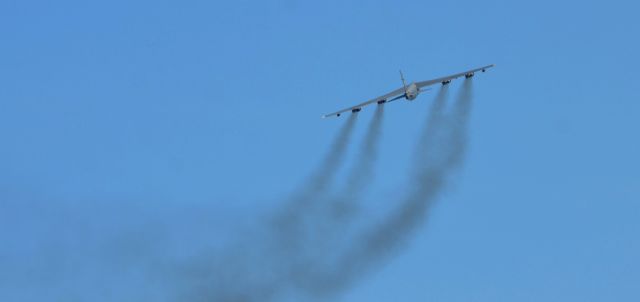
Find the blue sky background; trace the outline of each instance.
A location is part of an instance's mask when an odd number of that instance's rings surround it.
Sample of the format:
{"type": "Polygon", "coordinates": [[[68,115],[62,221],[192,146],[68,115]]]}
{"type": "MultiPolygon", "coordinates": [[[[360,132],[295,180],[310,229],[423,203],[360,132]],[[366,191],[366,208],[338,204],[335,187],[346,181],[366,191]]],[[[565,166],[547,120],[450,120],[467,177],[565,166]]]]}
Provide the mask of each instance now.
{"type": "MultiPolygon", "coordinates": [[[[7,0],[0,2],[0,263],[0,301],[39,301],[55,296],[68,301],[124,301],[149,298],[157,285],[135,271],[110,270],[106,256],[132,260],[154,254],[188,257],[207,247],[224,245],[261,215],[281,205],[284,198],[315,168],[344,119],[320,120],[320,115],[399,87],[398,68],[411,80],[423,80],[494,62],[497,67],[473,79],[475,95],[467,163],[410,244],[399,254],[338,298],[343,301],[637,301],[640,278],[640,181],[639,106],[640,35],[639,6],[632,1],[392,1],[292,1],[21,1],[7,0]],[[112,250],[104,243],[116,240],[140,249],[112,250]],[[156,240],[168,235],[173,239],[158,253],[156,240]]],[[[382,213],[393,197],[402,194],[414,144],[434,93],[427,93],[413,102],[396,102],[387,107],[377,179],[369,193],[373,212],[382,213]]],[[[364,109],[355,139],[356,144],[373,110],[364,109]]]]}

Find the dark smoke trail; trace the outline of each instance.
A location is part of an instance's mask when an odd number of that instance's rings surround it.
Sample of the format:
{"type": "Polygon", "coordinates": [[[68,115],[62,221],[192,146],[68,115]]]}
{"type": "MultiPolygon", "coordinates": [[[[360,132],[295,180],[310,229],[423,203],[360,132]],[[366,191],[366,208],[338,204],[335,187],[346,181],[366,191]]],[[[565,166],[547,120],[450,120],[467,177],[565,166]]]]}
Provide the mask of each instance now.
{"type": "Polygon", "coordinates": [[[378,142],[380,138],[383,118],[384,114],[384,105],[378,105],[374,115],[370,123],[360,151],[358,156],[356,165],[351,172],[346,181],[347,187],[345,190],[346,195],[353,195],[361,191],[366,184],[370,181],[373,176],[373,165],[377,158],[377,152],[378,142]]]}
{"type": "Polygon", "coordinates": [[[282,256],[279,261],[279,265],[286,268],[280,278],[280,283],[310,292],[317,292],[323,285],[313,281],[315,275],[322,271],[324,266],[336,258],[329,255],[340,253],[336,248],[345,243],[344,232],[350,222],[348,214],[353,214],[349,209],[356,203],[365,187],[372,179],[374,175],[373,167],[377,158],[377,152],[384,114],[384,106],[378,106],[374,115],[368,127],[354,166],[348,173],[345,183],[345,187],[334,199],[323,195],[321,191],[316,192],[313,201],[313,210],[308,207],[298,212],[292,223],[277,229],[275,235],[278,239],[280,247],[275,248],[282,256]]]}
{"type": "Polygon", "coordinates": [[[431,158],[435,155],[433,146],[436,142],[443,134],[443,130],[446,116],[444,114],[445,103],[449,94],[448,86],[441,86],[431,106],[428,117],[419,138],[414,156],[414,164],[412,172],[414,174],[418,174],[423,170],[425,166],[429,164],[435,159],[431,158]]]}
{"type": "Polygon", "coordinates": [[[320,283],[314,281],[317,275],[322,273],[326,267],[335,261],[337,256],[341,254],[345,247],[350,245],[348,233],[352,229],[355,216],[360,208],[358,204],[366,187],[373,179],[375,175],[373,168],[378,156],[378,147],[380,139],[384,115],[384,106],[377,106],[375,113],[367,128],[366,132],[353,166],[348,173],[342,189],[321,203],[324,207],[315,212],[311,213],[307,216],[307,222],[312,226],[308,235],[313,241],[308,243],[306,252],[307,262],[294,268],[291,280],[297,288],[309,292],[317,292],[319,287],[324,286],[320,283]]]}
{"type": "Polygon", "coordinates": [[[324,198],[327,189],[333,180],[338,169],[342,164],[346,152],[347,146],[353,132],[354,127],[358,114],[351,114],[334,140],[330,150],[318,167],[318,168],[304,184],[289,199],[288,204],[280,215],[276,219],[276,224],[286,224],[280,227],[291,228],[290,224],[295,222],[291,220],[297,220],[302,212],[308,210],[308,207],[316,203],[324,198]]]}
{"type": "Polygon", "coordinates": [[[462,163],[466,152],[468,136],[468,126],[470,113],[472,104],[473,92],[473,82],[470,78],[463,82],[463,86],[461,90],[451,116],[451,128],[452,133],[450,142],[451,148],[450,156],[447,165],[451,168],[456,168],[462,163]]]}
{"type": "Polygon", "coordinates": [[[302,192],[302,196],[310,196],[325,190],[331,182],[336,172],[343,162],[346,149],[351,137],[358,114],[351,114],[332,144],[330,151],[326,156],[319,166],[318,169],[306,183],[303,187],[302,192]]]}
{"type": "Polygon", "coordinates": [[[294,282],[295,272],[310,262],[309,249],[314,244],[309,241],[310,235],[315,235],[317,208],[322,201],[326,201],[326,192],[343,162],[348,144],[351,138],[358,115],[352,113],[340,130],[332,143],[331,148],[316,170],[288,200],[283,209],[267,221],[267,225],[255,234],[248,234],[226,253],[213,253],[195,261],[187,270],[190,291],[180,300],[199,301],[249,302],[256,301],[270,301],[286,292],[294,282]]]}
{"type": "MultiPolygon", "coordinates": [[[[285,216],[279,216],[274,228],[265,228],[262,236],[254,236],[245,240],[234,253],[223,259],[215,259],[216,266],[206,265],[202,269],[206,274],[196,277],[202,287],[196,291],[196,301],[271,301],[284,295],[301,292],[320,299],[336,294],[350,286],[361,277],[398,251],[424,221],[430,207],[441,193],[451,172],[462,164],[466,147],[466,140],[471,101],[471,80],[466,80],[450,113],[445,113],[444,108],[448,88],[444,85],[437,94],[417,145],[416,158],[413,163],[410,191],[395,210],[383,218],[382,222],[357,233],[353,240],[345,239],[339,231],[347,228],[352,221],[348,219],[334,219],[333,213],[321,210],[337,201],[328,199],[324,195],[343,159],[346,146],[352,131],[355,115],[345,124],[320,168],[303,188],[302,193],[292,197],[291,204],[286,207],[285,216]],[[322,232],[329,230],[329,237],[322,232]]],[[[382,110],[380,106],[366,136],[360,160],[349,175],[347,191],[356,192],[348,195],[357,198],[362,186],[360,182],[373,176],[371,169],[376,157],[376,149],[382,117],[382,110]]]]}
{"type": "Polygon", "coordinates": [[[381,135],[382,124],[384,116],[384,105],[378,105],[373,117],[368,127],[362,144],[357,156],[355,165],[349,173],[345,182],[345,187],[334,199],[331,205],[331,210],[334,214],[334,218],[347,218],[348,214],[353,212],[355,204],[359,198],[360,193],[365,189],[366,185],[372,181],[374,177],[374,172],[373,168],[378,156],[378,145],[381,135]]]}
{"type": "Polygon", "coordinates": [[[332,267],[328,274],[319,276],[313,282],[322,286],[312,287],[318,290],[318,294],[331,294],[347,287],[375,264],[386,259],[400,248],[425,219],[429,208],[441,193],[450,172],[461,164],[466,150],[466,133],[471,101],[471,80],[465,80],[450,116],[443,114],[444,103],[447,95],[447,86],[443,86],[436,97],[432,106],[429,118],[423,131],[417,147],[417,157],[414,163],[413,184],[410,193],[397,210],[386,218],[383,222],[367,230],[352,244],[352,248],[332,267]]]}

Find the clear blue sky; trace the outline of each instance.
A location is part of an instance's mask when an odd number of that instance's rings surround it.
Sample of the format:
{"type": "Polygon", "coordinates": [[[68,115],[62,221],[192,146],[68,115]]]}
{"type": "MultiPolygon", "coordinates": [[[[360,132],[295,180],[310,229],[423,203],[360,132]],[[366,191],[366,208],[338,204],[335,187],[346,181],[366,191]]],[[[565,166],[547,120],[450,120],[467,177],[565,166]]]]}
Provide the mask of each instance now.
{"type": "MultiPolygon", "coordinates": [[[[142,1],[4,1],[0,3],[0,266],[0,301],[40,301],[62,296],[67,301],[134,301],[149,294],[148,280],[134,272],[110,271],[101,257],[120,257],[104,241],[151,242],[129,251],[144,259],[155,239],[173,232],[170,255],[188,255],[234,236],[236,228],[251,228],[252,219],[281,205],[283,196],[295,188],[316,166],[344,119],[322,120],[320,115],[399,87],[398,68],[411,80],[422,80],[494,62],[497,67],[474,79],[475,96],[467,162],[430,216],[429,220],[403,252],[336,299],[350,301],[638,301],[640,277],[640,141],[640,81],[640,22],[637,17],[640,6],[632,1],[368,1],[142,1]]],[[[383,143],[371,203],[381,202],[374,196],[393,196],[402,188],[413,146],[433,94],[421,95],[414,103],[396,102],[387,106],[383,143]]],[[[363,110],[358,135],[374,110],[363,110]]]]}

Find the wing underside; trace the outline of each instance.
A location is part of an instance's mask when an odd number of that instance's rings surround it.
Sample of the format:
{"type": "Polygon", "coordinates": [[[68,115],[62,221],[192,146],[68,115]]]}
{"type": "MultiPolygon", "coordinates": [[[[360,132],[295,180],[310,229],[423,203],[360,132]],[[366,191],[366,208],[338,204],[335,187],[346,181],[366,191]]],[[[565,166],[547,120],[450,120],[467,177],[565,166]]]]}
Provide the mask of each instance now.
{"type": "MultiPolygon", "coordinates": [[[[322,116],[324,118],[334,116],[340,116],[342,113],[350,111],[355,112],[359,111],[363,107],[375,103],[381,104],[390,101],[390,99],[394,100],[404,96],[405,92],[404,88],[400,88],[381,96],[353,106],[332,113],[326,114],[322,116]]],[[[464,76],[472,76],[475,72],[482,71],[484,72],[485,70],[494,66],[493,64],[485,66],[451,75],[430,80],[418,82],[415,83],[418,88],[420,88],[440,83],[446,84],[452,80],[464,76]]]]}
{"type": "Polygon", "coordinates": [[[391,98],[399,96],[404,94],[404,88],[400,88],[395,90],[384,95],[378,97],[356,105],[331,113],[321,116],[324,118],[336,115],[338,116],[343,113],[348,111],[359,110],[363,107],[371,104],[381,102],[381,103],[385,102],[391,98]]]}
{"type": "Polygon", "coordinates": [[[417,82],[416,85],[420,88],[427,86],[434,85],[432,84],[444,83],[458,78],[463,76],[472,75],[476,72],[480,71],[484,72],[485,70],[489,68],[494,67],[493,63],[492,65],[489,65],[470,70],[451,75],[443,77],[425,81],[417,82]]]}

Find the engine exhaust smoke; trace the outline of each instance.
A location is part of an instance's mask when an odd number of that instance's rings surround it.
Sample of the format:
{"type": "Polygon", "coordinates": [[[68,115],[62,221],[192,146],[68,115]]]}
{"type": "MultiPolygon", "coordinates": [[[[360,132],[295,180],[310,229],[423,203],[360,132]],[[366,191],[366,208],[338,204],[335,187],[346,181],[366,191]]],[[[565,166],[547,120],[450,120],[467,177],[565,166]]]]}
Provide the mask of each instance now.
{"type": "Polygon", "coordinates": [[[450,111],[445,112],[445,103],[448,93],[448,86],[442,86],[435,98],[416,147],[415,159],[411,168],[409,193],[396,207],[378,223],[355,231],[355,235],[347,240],[340,235],[351,226],[353,219],[335,219],[335,212],[325,210],[340,203],[357,201],[367,181],[373,177],[372,167],[376,159],[384,106],[379,106],[364,139],[359,160],[348,175],[344,198],[328,198],[327,191],[338,168],[343,162],[344,154],[354,126],[356,115],[351,115],[337,136],[330,151],[318,170],[303,186],[302,190],[291,198],[283,213],[276,215],[276,223],[264,229],[261,235],[246,238],[234,251],[240,251],[224,257],[217,256],[215,267],[204,265],[202,271],[206,272],[196,278],[201,287],[191,292],[196,294],[195,301],[227,301],[234,302],[271,301],[289,294],[301,293],[313,298],[324,299],[342,292],[399,251],[425,220],[430,208],[442,192],[451,174],[462,165],[466,151],[468,120],[470,114],[472,93],[471,80],[466,79],[450,111]]]}
{"type": "Polygon", "coordinates": [[[309,207],[317,206],[319,201],[325,199],[327,189],[335,177],[336,173],[344,160],[348,144],[351,138],[357,118],[358,114],[351,114],[346,122],[342,127],[333,142],[330,150],[318,167],[318,168],[304,184],[290,196],[285,207],[280,214],[276,215],[274,224],[284,230],[292,229],[297,220],[301,219],[300,214],[309,210],[309,207]]]}
{"type": "Polygon", "coordinates": [[[345,156],[346,150],[351,138],[358,115],[359,114],[351,114],[333,142],[329,152],[319,166],[318,169],[303,186],[299,196],[292,198],[297,201],[303,202],[312,196],[316,196],[316,194],[325,191],[332,182],[337,170],[341,166],[345,156]]]}
{"type": "Polygon", "coordinates": [[[355,125],[358,114],[351,114],[336,136],[329,151],[319,165],[316,171],[286,200],[284,208],[268,219],[266,224],[256,233],[246,234],[232,247],[220,253],[213,252],[189,263],[182,273],[186,280],[186,290],[178,300],[198,301],[207,302],[211,301],[236,302],[270,301],[284,292],[294,283],[293,279],[298,268],[309,262],[309,251],[313,244],[307,239],[317,233],[318,208],[323,207],[329,185],[333,182],[337,172],[342,165],[355,125]]]}
{"type": "Polygon", "coordinates": [[[429,209],[442,192],[448,176],[462,164],[466,147],[467,126],[471,106],[472,92],[471,80],[465,80],[450,114],[444,114],[444,107],[448,92],[446,86],[442,86],[435,99],[417,147],[416,158],[414,162],[411,191],[398,208],[379,223],[361,233],[360,237],[355,239],[349,248],[335,264],[322,275],[316,275],[312,282],[316,285],[307,287],[316,290],[315,294],[323,296],[334,294],[350,286],[359,278],[398,251],[424,221],[429,209]]]}
{"type": "Polygon", "coordinates": [[[373,117],[368,126],[363,142],[355,160],[355,164],[352,168],[347,176],[345,183],[345,187],[334,197],[331,205],[331,209],[334,219],[345,219],[350,217],[356,210],[357,204],[367,184],[373,180],[374,176],[374,168],[378,155],[378,150],[384,115],[384,105],[378,105],[373,117]]]}

